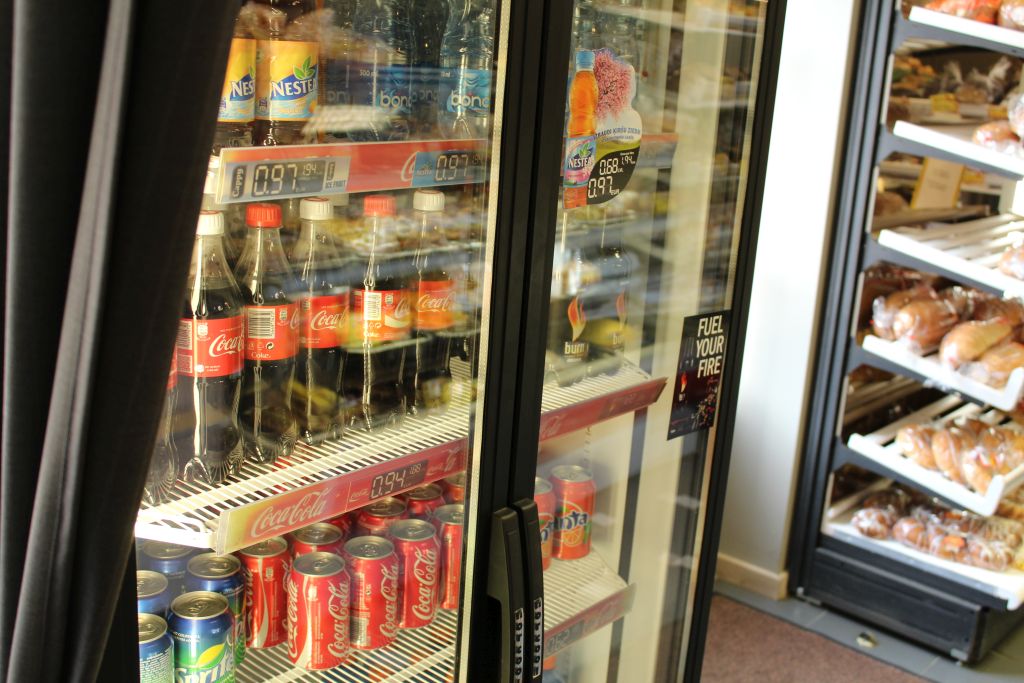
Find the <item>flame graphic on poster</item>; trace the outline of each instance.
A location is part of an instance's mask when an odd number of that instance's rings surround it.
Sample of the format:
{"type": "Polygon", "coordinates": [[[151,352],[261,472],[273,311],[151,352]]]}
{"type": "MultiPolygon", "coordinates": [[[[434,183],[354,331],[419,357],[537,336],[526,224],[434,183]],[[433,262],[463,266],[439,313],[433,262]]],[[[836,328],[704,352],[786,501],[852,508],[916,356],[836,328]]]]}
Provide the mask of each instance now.
{"type": "Polygon", "coordinates": [[[620,292],[616,299],[616,311],[620,325],[624,330],[627,318],[626,301],[626,296],[625,292],[620,292]]]}
{"type": "Polygon", "coordinates": [[[577,295],[570,302],[567,311],[567,315],[573,332],[572,339],[574,341],[578,340],[585,328],[586,324],[586,318],[581,301],[577,295]]]}

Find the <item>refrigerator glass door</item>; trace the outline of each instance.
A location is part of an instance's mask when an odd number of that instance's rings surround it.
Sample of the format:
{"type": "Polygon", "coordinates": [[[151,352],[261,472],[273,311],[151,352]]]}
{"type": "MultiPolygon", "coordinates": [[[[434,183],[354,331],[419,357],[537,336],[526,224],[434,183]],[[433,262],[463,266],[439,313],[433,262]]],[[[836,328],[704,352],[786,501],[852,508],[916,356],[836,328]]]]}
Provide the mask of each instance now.
{"type": "Polygon", "coordinates": [[[718,393],[730,331],[730,312],[739,244],[749,237],[740,231],[766,4],[751,0],[576,0],[567,77],[568,96],[560,209],[555,236],[536,489],[545,564],[545,681],[681,681],[688,643],[705,519],[718,393]]]}
{"type": "MultiPolygon", "coordinates": [[[[466,553],[476,531],[475,433],[480,414],[477,379],[485,370],[480,344],[487,332],[498,148],[494,113],[502,110],[504,49],[496,28],[508,19],[494,0],[263,0],[241,3],[227,67],[196,243],[168,385],[165,415],[135,529],[139,570],[162,572],[170,587],[148,607],[165,615],[175,644],[177,680],[222,680],[210,672],[234,669],[237,681],[446,681],[455,678],[457,635],[470,627],[466,553]],[[201,589],[224,592],[234,616],[230,633],[215,627],[197,644],[188,640],[189,615],[211,600],[187,593],[201,589]]],[[[140,575],[140,587],[163,584],[159,576],[140,575]]]]}

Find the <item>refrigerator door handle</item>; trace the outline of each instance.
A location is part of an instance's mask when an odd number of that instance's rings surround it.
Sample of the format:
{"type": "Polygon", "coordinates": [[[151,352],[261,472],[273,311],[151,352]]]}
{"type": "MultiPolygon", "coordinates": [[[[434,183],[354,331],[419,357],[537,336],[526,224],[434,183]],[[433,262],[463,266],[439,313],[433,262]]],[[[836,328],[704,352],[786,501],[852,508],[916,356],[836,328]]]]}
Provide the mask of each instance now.
{"type": "Polygon", "coordinates": [[[488,574],[488,595],[499,603],[501,608],[501,637],[500,674],[497,680],[501,683],[525,683],[525,637],[526,625],[522,546],[518,514],[510,508],[504,508],[495,512],[492,519],[492,530],[490,546],[490,570],[488,574]]]}
{"type": "Polygon", "coordinates": [[[531,639],[529,646],[527,680],[538,683],[542,680],[543,674],[544,618],[544,593],[539,514],[536,502],[528,497],[515,502],[513,506],[519,515],[524,545],[526,605],[529,611],[530,629],[528,634],[531,639]]]}

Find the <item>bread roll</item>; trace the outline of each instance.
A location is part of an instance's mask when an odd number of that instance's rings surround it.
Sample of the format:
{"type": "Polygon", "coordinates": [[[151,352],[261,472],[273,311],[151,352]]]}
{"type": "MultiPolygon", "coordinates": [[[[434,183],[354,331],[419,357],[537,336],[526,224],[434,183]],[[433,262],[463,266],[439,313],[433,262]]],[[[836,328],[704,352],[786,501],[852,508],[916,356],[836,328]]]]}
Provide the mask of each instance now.
{"type": "Polygon", "coordinates": [[[884,296],[875,297],[872,306],[872,328],[875,335],[886,340],[894,340],[893,325],[896,316],[902,308],[913,301],[935,299],[937,295],[935,291],[931,286],[922,284],[884,296]]]}
{"type": "Polygon", "coordinates": [[[931,441],[935,431],[933,428],[921,425],[910,425],[902,428],[898,431],[896,438],[897,445],[903,454],[918,465],[930,469],[937,469],[931,447],[931,441]]]}
{"type": "Polygon", "coordinates": [[[1013,330],[1012,326],[999,319],[984,321],[971,321],[958,324],[942,338],[939,354],[942,362],[953,369],[957,369],[962,365],[979,357],[986,351],[1004,341],[1008,340],[1013,330]]]}
{"type": "Polygon", "coordinates": [[[893,322],[892,330],[896,338],[914,351],[919,353],[928,351],[938,345],[944,335],[956,325],[959,319],[954,308],[949,302],[940,300],[913,301],[899,310],[893,322]]]}
{"type": "Polygon", "coordinates": [[[957,427],[935,431],[931,442],[933,457],[938,468],[948,478],[957,483],[965,483],[961,468],[961,460],[964,454],[976,446],[976,438],[971,432],[957,427]]]}
{"type": "Polygon", "coordinates": [[[928,553],[940,558],[962,563],[967,557],[967,548],[968,540],[967,536],[954,531],[950,531],[938,526],[933,526],[928,529],[928,553]]]}
{"type": "Polygon", "coordinates": [[[1009,341],[993,347],[986,351],[975,363],[964,369],[969,376],[990,386],[997,387],[1005,387],[1011,373],[1018,367],[1024,367],[1024,344],[1009,341]]]}
{"type": "Polygon", "coordinates": [[[1002,572],[1009,568],[1013,562],[1016,553],[1004,543],[976,538],[971,538],[968,543],[966,553],[963,559],[968,564],[972,566],[993,571],[1002,572]]]}
{"type": "Polygon", "coordinates": [[[891,529],[898,517],[895,513],[890,510],[877,508],[864,508],[857,511],[851,519],[851,523],[862,535],[881,540],[889,538],[891,529]]]}
{"type": "Polygon", "coordinates": [[[981,495],[986,493],[995,473],[994,462],[994,456],[979,446],[965,454],[961,459],[961,471],[963,478],[970,487],[981,495]]]}
{"type": "Polygon", "coordinates": [[[998,269],[1003,273],[1011,277],[1018,279],[1024,279],[1024,245],[1014,245],[1006,248],[999,260],[998,269]]]}
{"type": "Polygon", "coordinates": [[[926,523],[913,517],[908,516],[900,519],[892,526],[891,533],[893,538],[902,544],[923,551],[927,551],[929,537],[927,531],[926,523]]]}
{"type": "Polygon", "coordinates": [[[1024,0],[1002,0],[999,10],[997,20],[998,25],[1016,30],[1020,30],[1024,29],[1024,0]]]}
{"type": "Polygon", "coordinates": [[[994,297],[974,299],[972,317],[976,320],[984,320],[1001,319],[1012,327],[1017,327],[1024,324],[1024,308],[1019,301],[1012,299],[999,299],[994,297]]]}

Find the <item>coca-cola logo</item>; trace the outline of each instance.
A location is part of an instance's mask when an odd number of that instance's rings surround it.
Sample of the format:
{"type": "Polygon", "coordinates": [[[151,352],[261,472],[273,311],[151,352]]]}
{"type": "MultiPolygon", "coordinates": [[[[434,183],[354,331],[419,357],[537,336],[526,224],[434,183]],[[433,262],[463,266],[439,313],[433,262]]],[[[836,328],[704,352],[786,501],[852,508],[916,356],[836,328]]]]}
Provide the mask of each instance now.
{"type": "Polygon", "coordinates": [[[246,632],[253,635],[256,625],[255,620],[256,612],[254,598],[254,581],[253,572],[243,567],[242,574],[244,581],[245,603],[247,607],[245,611],[245,616],[246,632]]]}
{"type": "Polygon", "coordinates": [[[293,580],[288,580],[287,628],[287,637],[289,653],[292,660],[297,660],[299,651],[298,634],[298,588],[297,581],[293,580]]]}
{"type": "Polygon", "coordinates": [[[400,296],[394,308],[394,317],[397,319],[402,319],[408,317],[410,314],[410,307],[409,298],[406,296],[400,296]]]}
{"type": "Polygon", "coordinates": [[[563,425],[566,421],[567,415],[563,413],[555,413],[542,417],[539,433],[540,440],[551,438],[561,433],[563,425]]]}
{"type": "Polygon", "coordinates": [[[401,174],[402,180],[407,181],[412,180],[415,170],[415,165],[417,153],[412,153],[407,159],[402,169],[401,174]]]}
{"type": "Polygon", "coordinates": [[[414,552],[414,558],[412,573],[417,581],[418,587],[416,602],[412,607],[413,614],[420,619],[429,620],[435,612],[438,565],[438,555],[436,550],[416,548],[414,552]]]}
{"type": "Polygon", "coordinates": [[[385,602],[385,620],[380,626],[380,633],[391,640],[397,636],[398,626],[397,606],[398,602],[398,563],[389,563],[381,567],[381,594],[385,602]]]}
{"type": "Polygon", "coordinates": [[[446,312],[450,310],[453,302],[453,293],[449,290],[440,295],[433,295],[429,293],[421,294],[417,303],[417,309],[422,312],[446,312]]]}
{"type": "Polygon", "coordinates": [[[290,529],[299,527],[323,517],[329,498],[326,491],[315,491],[306,494],[301,499],[290,505],[279,508],[272,505],[265,508],[256,518],[250,530],[250,536],[254,538],[272,535],[279,530],[290,529]]]}
{"type": "Polygon", "coordinates": [[[333,618],[333,636],[327,647],[328,652],[333,656],[340,659],[347,655],[349,637],[348,633],[349,613],[349,587],[347,583],[329,584],[328,589],[328,612],[333,618]]]}
{"type": "Polygon", "coordinates": [[[242,353],[244,346],[244,339],[241,334],[229,337],[226,333],[221,333],[210,342],[209,349],[209,355],[212,357],[219,357],[231,354],[238,354],[242,353]]]}
{"type": "Polygon", "coordinates": [[[334,329],[343,321],[344,317],[343,312],[336,312],[332,313],[325,309],[319,309],[310,322],[311,329],[317,331],[329,331],[334,329]]]}

